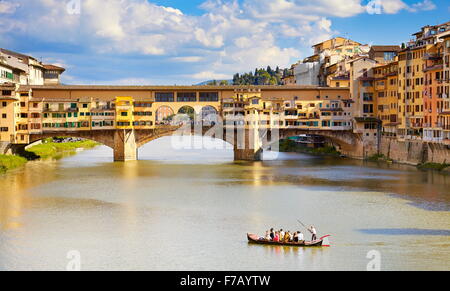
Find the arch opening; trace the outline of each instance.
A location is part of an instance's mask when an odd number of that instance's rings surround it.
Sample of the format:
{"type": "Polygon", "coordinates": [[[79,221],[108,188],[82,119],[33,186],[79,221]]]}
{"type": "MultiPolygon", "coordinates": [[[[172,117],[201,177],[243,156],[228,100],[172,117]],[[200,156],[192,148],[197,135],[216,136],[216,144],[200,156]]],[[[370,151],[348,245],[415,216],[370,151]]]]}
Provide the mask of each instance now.
{"type": "Polygon", "coordinates": [[[190,135],[170,135],[156,138],[142,145],[138,150],[139,160],[151,160],[181,163],[217,163],[234,161],[233,145],[221,139],[208,136],[194,135],[188,136],[190,135]]]}
{"type": "Polygon", "coordinates": [[[194,108],[186,105],[180,108],[176,116],[175,116],[173,121],[177,124],[183,123],[187,123],[192,121],[195,120],[196,116],[196,113],[194,108]]]}
{"type": "Polygon", "coordinates": [[[203,124],[207,126],[211,126],[217,124],[219,120],[218,111],[212,106],[204,106],[201,110],[200,117],[203,124]]]}
{"type": "Polygon", "coordinates": [[[155,115],[156,120],[156,124],[160,125],[169,124],[173,119],[175,115],[174,111],[171,107],[167,106],[164,105],[164,106],[159,107],[157,111],[156,112],[156,117],[155,115]]]}

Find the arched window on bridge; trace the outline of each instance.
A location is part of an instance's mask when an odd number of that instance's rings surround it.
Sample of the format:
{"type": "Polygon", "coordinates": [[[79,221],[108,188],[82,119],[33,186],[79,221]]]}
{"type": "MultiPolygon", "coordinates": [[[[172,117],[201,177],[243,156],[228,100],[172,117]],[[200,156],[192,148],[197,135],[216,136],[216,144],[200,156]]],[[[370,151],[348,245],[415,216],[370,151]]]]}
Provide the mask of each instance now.
{"type": "Polygon", "coordinates": [[[156,122],[159,124],[166,123],[170,123],[174,115],[174,113],[173,109],[167,106],[162,106],[157,110],[156,115],[156,122]]]}

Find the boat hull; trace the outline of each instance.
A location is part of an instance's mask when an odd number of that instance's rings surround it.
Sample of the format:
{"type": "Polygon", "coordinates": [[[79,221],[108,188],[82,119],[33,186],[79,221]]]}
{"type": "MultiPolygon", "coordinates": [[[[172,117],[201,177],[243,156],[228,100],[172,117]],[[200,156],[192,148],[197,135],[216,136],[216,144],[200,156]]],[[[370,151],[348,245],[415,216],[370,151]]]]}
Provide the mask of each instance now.
{"type": "Polygon", "coordinates": [[[315,241],[305,241],[297,243],[293,242],[278,242],[263,240],[260,239],[259,236],[252,234],[247,234],[247,237],[250,244],[269,245],[274,246],[278,246],[299,247],[321,247],[325,246],[323,243],[325,238],[330,236],[325,236],[315,241]]]}

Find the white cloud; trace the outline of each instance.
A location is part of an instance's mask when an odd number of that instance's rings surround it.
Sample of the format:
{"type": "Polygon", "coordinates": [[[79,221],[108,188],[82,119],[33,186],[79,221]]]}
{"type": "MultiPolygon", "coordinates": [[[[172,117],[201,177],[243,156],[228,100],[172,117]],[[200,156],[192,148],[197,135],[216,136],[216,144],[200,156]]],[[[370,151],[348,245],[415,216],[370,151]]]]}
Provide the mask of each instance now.
{"type": "Polygon", "coordinates": [[[403,1],[399,0],[379,0],[379,2],[382,7],[383,12],[389,14],[395,14],[404,9],[406,9],[409,7],[403,1]]]}
{"type": "Polygon", "coordinates": [[[244,6],[256,17],[265,18],[269,17],[275,19],[295,19],[301,17],[309,20],[313,20],[320,16],[350,17],[361,13],[365,11],[363,5],[361,5],[361,0],[317,0],[313,1],[307,0],[246,0],[244,6]]]}
{"type": "MultiPolygon", "coordinates": [[[[363,0],[241,0],[208,0],[201,5],[204,13],[198,16],[187,15],[177,8],[160,6],[146,0],[82,0],[81,14],[70,15],[66,8],[67,1],[55,0],[24,0],[0,1],[0,39],[9,39],[19,36],[23,39],[30,37],[42,41],[82,47],[89,55],[104,54],[114,55],[118,58],[124,55],[136,55],[159,56],[167,62],[178,63],[189,63],[189,69],[194,72],[189,76],[194,79],[211,78],[222,79],[239,71],[247,71],[267,65],[286,67],[303,56],[298,48],[311,45],[337,34],[332,27],[331,17],[350,17],[366,12],[363,0]],[[283,45],[282,38],[295,40],[298,45],[283,45]]],[[[400,0],[379,0],[382,5],[384,13],[396,13],[402,10],[416,11],[432,9],[434,5],[430,0],[426,0],[409,6],[400,0]]]]}
{"type": "Polygon", "coordinates": [[[425,1],[414,4],[411,6],[411,10],[415,12],[418,11],[422,10],[423,11],[429,11],[434,10],[437,8],[435,4],[430,0],[423,0],[425,1]]]}
{"type": "Polygon", "coordinates": [[[183,57],[174,57],[170,59],[176,62],[191,63],[195,63],[199,62],[203,60],[203,57],[195,56],[187,56],[183,57]]]}
{"type": "Polygon", "coordinates": [[[6,1],[0,1],[0,14],[13,14],[19,6],[19,4],[17,3],[6,1]]]}
{"type": "Polygon", "coordinates": [[[216,73],[212,71],[204,71],[191,75],[186,76],[186,77],[190,77],[194,79],[201,80],[214,80],[212,79],[219,80],[226,79],[230,78],[230,75],[226,74],[216,73]]]}

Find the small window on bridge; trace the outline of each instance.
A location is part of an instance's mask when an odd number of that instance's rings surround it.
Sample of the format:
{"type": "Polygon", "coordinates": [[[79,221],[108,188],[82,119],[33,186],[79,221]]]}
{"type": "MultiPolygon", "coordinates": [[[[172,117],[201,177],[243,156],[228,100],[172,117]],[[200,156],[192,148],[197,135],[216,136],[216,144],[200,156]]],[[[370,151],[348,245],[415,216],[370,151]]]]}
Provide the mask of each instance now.
{"type": "Polygon", "coordinates": [[[172,92],[158,92],[156,93],[155,94],[155,98],[156,102],[174,102],[174,93],[172,92]]]}
{"type": "Polygon", "coordinates": [[[200,102],[218,102],[219,99],[218,92],[200,92],[200,102]]]}
{"type": "Polygon", "coordinates": [[[197,100],[196,92],[178,92],[177,95],[177,102],[196,102],[197,100]]]}

